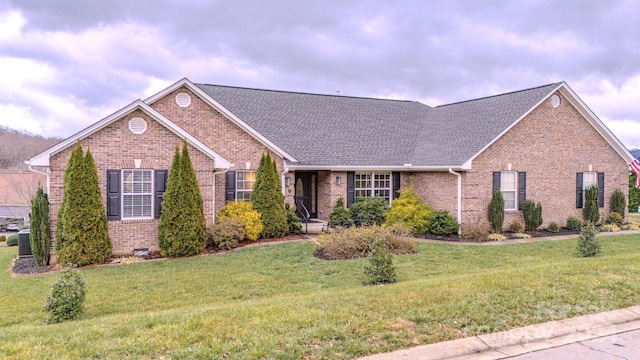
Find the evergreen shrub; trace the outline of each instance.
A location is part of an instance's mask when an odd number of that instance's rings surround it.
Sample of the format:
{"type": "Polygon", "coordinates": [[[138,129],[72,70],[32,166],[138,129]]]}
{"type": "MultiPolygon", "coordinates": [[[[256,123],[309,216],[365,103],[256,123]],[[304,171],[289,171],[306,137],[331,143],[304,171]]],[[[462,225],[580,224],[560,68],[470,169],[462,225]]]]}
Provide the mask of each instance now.
{"type": "Polygon", "coordinates": [[[19,241],[19,237],[18,234],[13,234],[8,236],[5,242],[6,245],[10,247],[13,246],[18,246],[19,241]]]}
{"type": "Polygon", "coordinates": [[[582,226],[582,222],[581,220],[574,216],[569,216],[566,221],[566,228],[571,231],[576,231],[580,230],[582,226]]]}
{"type": "Polygon", "coordinates": [[[272,161],[270,154],[268,153],[262,155],[256,176],[256,181],[251,196],[251,201],[254,209],[260,213],[262,217],[263,229],[260,236],[264,238],[279,237],[287,235],[289,227],[287,221],[287,215],[284,203],[284,196],[281,191],[281,184],[275,160],[272,161]]]}
{"type": "Polygon", "coordinates": [[[491,228],[494,233],[501,233],[504,221],[504,199],[501,192],[498,190],[494,190],[492,194],[492,199],[489,205],[488,210],[488,218],[491,228]]]}
{"type": "Polygon", "coordinates": [[[372,197],[364,197],[360,198],[349,208],[355,225],[358,226],[381,225],[385,222],[388,204],[387,200],[378,196],[372,197]]]}
{"type": "Polygon", "coordinates": [[[487,241],[490,232],[488,228],[479,224],[465,224],[461,226],[461,231],[460,238],[468,240],[474,240],[480,242],[487,241]]]}
{"type": "Polygon", "coordinates": [[[622,226],[623,220],[622,215],[616,212],[610,212],[603,222],[606,224],[614,224],[618,226],[618,227],[622,226]]]}
{"type": "Polygon", "coordinates": [[[430,224],[430,228],[429,232],[433,234],[440,235],[449,235],[456,234],[460,226],[457,222],[456,218],[451,215],[447,210],[441,210],[434,213],[430,224]]]}
{"type": "Polygon", "coordinates": [[[295,208],[291,207],[289,203],[285,203],[285,208],[287,216],[288,232],[290,234],[298,234],[302,233],[302,224],[301,219],[297,216],[295,208]]]}
{"type": "MultiPolygon", "coordinates": [[[[434,213],[432,207],[427,204],[423,203],[414,191],[412,187],[408,187],[401,192],[400,196],[392,201],[392,206],[386,213],[386,219],[385,224],[390,225],[401,222],[413,228],[415,234],[424,234],[429,232],[431,223],[434,213]]],[[[386,209],[386,200],[382,199],[384,201],[380,203],[381,211],[386,209]]],[[[355,212],[352,205],[351,209],[354,214],[354,219],[359,219],[355,212]]]]}
{"type": "Polygon", "coordinates": [[[209,227],[207,233],[207,248],[222,250],[228,250],[237,247],[240,241],[245,240],[245,225],[241,219],[237,217],[228,217],[224,218],[218,218],[215,224],[209,227]]]}
{"type": "Polygon", "coordinates": [[[84,302],[86,298],[86,287],[83,279],[78,272],[68,268],[61,272],[61,276],[55,283],[51,284],[51,291],[44,306],[43,310],[49,313],[46,323],[58,323],[67,320],[72,320],[78,317],[84,309],[84,302]]]}
{"type": "Polygon", "coordinates": [[[329,222],[329,226],[332,227],[340,226],[345,227],[349,227],[353,225],[352,216],[350,211],[345,207],[344,202],[344,198],[338,198],[334,207],[329,217],[330,221],[329,222]]]}
{"type": "Polygon", "coordinates": [[[594,224],[590,221],[587,221],[586,225],[582,227],[580,236],[577,243],[577,248],[581,256],[586,257],[590,257],[595,256],[601,252],[601,245],[597,237],[597,231],[594,224]]]}
{"type": "Polygon", "coordinates": [[[636,188],[636,184],[637,176],[632,172],[630,172],[629,179],[628,188],[629,200],[628,209],[629,213],[633,212],[637,212],[640,205],[640,188],[636,188]]]}
{"type": "Polygon", "coordinates": [[[38,266],[43,266],[48,265],[50,256],[51,234],[49,219],[49,207],[48,196],[39,185],[37,192],[31,200],[31,210],[29,215],[30,219],[30,243],[34,260],[38,266]]]}
{"type": "Polygon", "coordinates": [[[5,242],[6,240],[6,236],[4,235],[0,235],[0,242],[5,242]]]}
{"type": "Polygon", "coordinates": [[[599,220],[600,218],[598,202],[598,186],[590,186],[585,192],[585,197],[583,211],[584,218],[586,222],[591,222],[595,225],[599,220]]]}
{"type": "Polygon", "coordinates": [[[535,204],[532,200],[525,200],[522,205],[523,216],[525,221],[525,231],[536,231],[538,227],[540,227],[543,222],[542,215],[542,208],[540,203],[535,204]]]}
{"type": "Polygon", "coordinates": [[[387,249],[386,242],[384,238],[374,240],[371,244],[369,256],[368,255],[369,265],[365,266],[365,273],[369,278],[369,284],[378,284],[393,283],[397,282],[397,277],[396,268],[393,263],[393,256],[387,249]]]}
{"type": "Polygon", "coordinates": [[[554,233],[558,233],[560,229],[559,228],[558,224],[554,222],[552,222],[547,226],[547,230],[550,232],[554,233]]]}
{"type": "Polygon", "coordinates": [[[619,214],[624,217],[626,206],[627,208],[626,199],[626,198],[623,192],[619,189],[615,189],[612,195],[611,202],[611,212],[614,212],[619,214]]]}
{"type": "Polygon", "coordinates": [[[241,220],[244,227],[245,235],[247,240],[254,241],[258,239],[264,228],[261,218],[261,214],[253,208],[253,205],[249,202],[238,201],[240,202],[230,202],[220,209],[217,219],[232,218],[237,218],[241,220]]]}

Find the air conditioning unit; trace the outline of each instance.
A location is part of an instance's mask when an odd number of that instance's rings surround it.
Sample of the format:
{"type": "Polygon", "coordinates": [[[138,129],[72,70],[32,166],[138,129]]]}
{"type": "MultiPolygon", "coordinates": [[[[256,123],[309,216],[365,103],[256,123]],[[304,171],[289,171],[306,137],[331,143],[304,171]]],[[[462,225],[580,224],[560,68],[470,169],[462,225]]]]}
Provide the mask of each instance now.
{"type": "Polygon", "coordinates": [[[20,258],[33,257],[30,241],[30,229],[26,229],[19,231],[18,236],[18,257],[20,258]]]}

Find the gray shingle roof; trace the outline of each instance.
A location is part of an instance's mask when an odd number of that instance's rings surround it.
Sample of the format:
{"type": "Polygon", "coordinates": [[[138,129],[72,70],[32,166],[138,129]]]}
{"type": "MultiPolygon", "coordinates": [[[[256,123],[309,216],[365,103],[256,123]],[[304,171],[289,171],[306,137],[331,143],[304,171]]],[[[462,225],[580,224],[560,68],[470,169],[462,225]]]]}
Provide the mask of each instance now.
{"type": "Polygon", "coordinates": [[[409,163],[415,166],[452,166],[461,165],[482,149],[560,84],[553,84],[531,89],[433,108],[418,102],[298,93],[200,84],[196,84],[200,89],[259,133],[299,161],[298,165],[339,166],[400,166],[409,163]]]}

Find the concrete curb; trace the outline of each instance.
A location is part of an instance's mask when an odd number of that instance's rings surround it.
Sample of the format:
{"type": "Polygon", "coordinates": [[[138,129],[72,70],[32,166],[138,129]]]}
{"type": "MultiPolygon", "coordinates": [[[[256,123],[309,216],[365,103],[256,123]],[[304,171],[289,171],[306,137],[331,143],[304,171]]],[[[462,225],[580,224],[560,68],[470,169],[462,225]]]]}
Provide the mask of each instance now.
{"type": "Polygon", "coordinates": [[[633,307],[543,323],[510,330],[410,348],[387,353],[373,355],[361,358],[361,360],[393,360],[404,359],[441,360],[445,359],[468,360],[491,360],[520,355],[534,351],[550,348],[633,330],[640,329],[640,305],[633,307]]]}

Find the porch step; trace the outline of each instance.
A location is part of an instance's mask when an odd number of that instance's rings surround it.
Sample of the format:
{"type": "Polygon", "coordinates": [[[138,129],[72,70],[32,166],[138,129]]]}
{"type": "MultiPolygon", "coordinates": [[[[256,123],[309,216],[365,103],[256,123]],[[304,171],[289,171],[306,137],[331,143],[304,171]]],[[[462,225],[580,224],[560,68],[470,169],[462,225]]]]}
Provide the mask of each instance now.
{"type": "Polygon", "coordinates": [[[305,231],[309,234],[319,234],[323,232],[323,230],[326,230],[328,222],[325,221],[315,220],[312,222],[306,223],[302,222],[302,232],[304,235],[305,231]]]}

